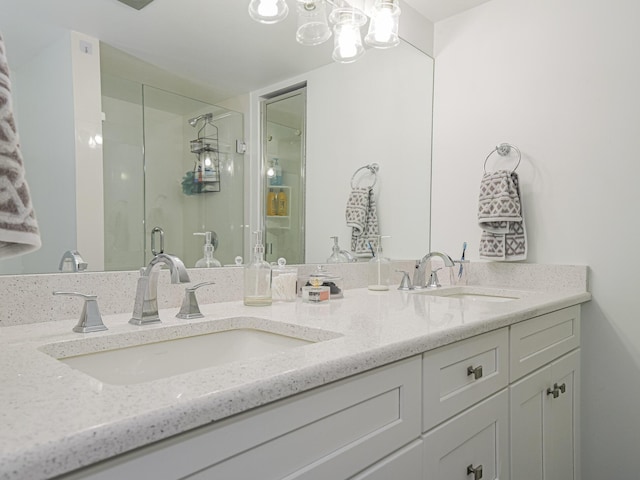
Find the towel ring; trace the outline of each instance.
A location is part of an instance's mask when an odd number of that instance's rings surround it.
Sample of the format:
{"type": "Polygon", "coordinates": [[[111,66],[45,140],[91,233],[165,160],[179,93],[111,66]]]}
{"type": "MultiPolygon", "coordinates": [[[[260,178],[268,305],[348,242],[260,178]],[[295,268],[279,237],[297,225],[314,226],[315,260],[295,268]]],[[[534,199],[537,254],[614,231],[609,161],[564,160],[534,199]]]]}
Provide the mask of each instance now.
{"type": "Polygon", "coordinates": [[[506,143],[502,143],[489,153],[485,160],[483,168],[485,174],[487,173],[486,169],[486,165],[488,160],[492,154],[497,152],[499,155],[503,157],[507,155],[511,152],[511,149],[513,149],[517,152],[518,156],[517,163],[511,172],[515,172],[519,165],[520,164],[522,155],[519,149],[513,145],[506,143]]]}
{"type": "Polygon", "coordinates": [[[379,164],[374,163],[367,165],[363,166],[357,169],[352,176],[350,184],[352,189],[356,188],[354,181],[358,173],[363,170],[368,170],[373,176],[373,184],[369,187],[375,187],[377,180],[377,173],[379,170],[379,164]]]}

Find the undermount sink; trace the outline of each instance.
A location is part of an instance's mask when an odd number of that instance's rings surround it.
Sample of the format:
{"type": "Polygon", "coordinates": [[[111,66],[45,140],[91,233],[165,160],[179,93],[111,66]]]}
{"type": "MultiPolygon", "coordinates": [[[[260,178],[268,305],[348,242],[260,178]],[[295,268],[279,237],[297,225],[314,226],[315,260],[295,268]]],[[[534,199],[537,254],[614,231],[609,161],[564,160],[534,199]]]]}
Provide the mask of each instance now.
{"type": "MultiPolygon", "coordinates": [[[[241,360],[247,360],[287,351],[291,349],[336,337],[330,333],[313,329],[301,329],[300,336],[293,336],[295,332],[278,333],[264,330],[264,324],[258,328],[236,324],[234,328],[177,338],[157,339],[139,344],[77,354],[69,354],[59,347],[63,344],[52,344],[44,346],[41,350],[73,368],[105,383],[117,385],[131,385],[155,380],[241,360]]],[[[155,337],[162,329],[153,331],[143,332],[155,337]]],[[[101,350],[101,345],[96,345],[93,350],[101,350]]],[[[68,346],[75,341],[63,342],[68,346]]],[[[108,342],[109,337],[101,337],[108,342]]]]}
{"type": "Polygon", "coordinates": [[[500,303],[513,301],[521,298],[521,293],[514,291],[483,287],[442,287],[441,289],[419,290],[416,293],[433,296],[467,300],[477,302],[483,302],[500,303]]]}

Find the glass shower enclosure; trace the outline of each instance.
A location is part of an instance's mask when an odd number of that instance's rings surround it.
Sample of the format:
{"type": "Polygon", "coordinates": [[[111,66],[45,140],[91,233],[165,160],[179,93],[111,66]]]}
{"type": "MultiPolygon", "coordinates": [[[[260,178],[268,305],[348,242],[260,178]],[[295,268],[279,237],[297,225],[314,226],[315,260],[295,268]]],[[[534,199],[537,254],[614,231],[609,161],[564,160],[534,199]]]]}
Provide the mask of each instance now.
{"type": "Polygon", "coordinates": [[[164,230],[164,251],[178,255],[189,269],[203,256],[204,237],[193,233],[213,232],[215,249],[214,256],[224,265],[233,263],[236,255],[243,255],[244,185],[244,156],[236,151],[236,141],[243,138],[243,114],[231,110],[129,80],[103,75],[103,109],[105,116],[103,128],[105,219],[105,270],[132,270],[147,264],[151,258],[150,231],[157,226],[164,230]]]}

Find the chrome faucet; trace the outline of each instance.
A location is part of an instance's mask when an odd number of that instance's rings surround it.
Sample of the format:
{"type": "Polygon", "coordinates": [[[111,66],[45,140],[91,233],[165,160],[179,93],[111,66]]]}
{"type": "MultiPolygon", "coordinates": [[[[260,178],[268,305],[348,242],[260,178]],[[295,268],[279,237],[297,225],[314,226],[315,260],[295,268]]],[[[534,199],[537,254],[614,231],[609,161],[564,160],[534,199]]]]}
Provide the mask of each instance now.
{"type": "Polygon", "coordinates": [[[62,272],[78,272],[86,270],[88,266],[87,262],[85,262],[80,254],[77,250],[69,250],[64,253],[59,264],[59,270],[62,272]]]}
{"type": "Polygon", "coordinates": [[[170,271],[171,284],[185,283],[189,283],[190,279],[183,262],[176,255],[161,253],[154,256],[146,268],[141,270],[141,275],[138,281],[136,295],[132,317],[128,322],[135,325],[143,325],[160,322],[158,311],[157,294],[157,288],[158,276],[161,265],[165,265],[169,267],[170,271]]]}
{"type": "Polygon", "coordinates": [[[430,276],[429,283],[426,282],[426,265],[429,260],[434,257],[438,257],[442,259],[446,267],[454,267],[454,262],[449,255],[438,252],[430,252],[424,256],[421,260],[417,261],[413,278],[413,284],[412,289],[435,288],[440,286],[437,275],[437,271],[441,269],[439,268],[431,271],[430,276]]]}
{"type": "Polygon", "coordinates": [[[160,322],[158,311],[157,296],[157,284],[159,271],[162,265],[166,265],[170,271],[171,284],[185,283],[189,283],[190,279],[184,264],[181,259],[174,255],[163,253],[164,241],[163,236],[164,234],[161,228],[155,227],[151,233],[151,250],[154,255],[146,268],[141,269],[141,275],[138,280],[133,312],[132,317],[128,322],[135,325],[143,325],[160,322]],[[160,252],[155,251],[154,233],[159,233],[161,241],[160,252]]]}

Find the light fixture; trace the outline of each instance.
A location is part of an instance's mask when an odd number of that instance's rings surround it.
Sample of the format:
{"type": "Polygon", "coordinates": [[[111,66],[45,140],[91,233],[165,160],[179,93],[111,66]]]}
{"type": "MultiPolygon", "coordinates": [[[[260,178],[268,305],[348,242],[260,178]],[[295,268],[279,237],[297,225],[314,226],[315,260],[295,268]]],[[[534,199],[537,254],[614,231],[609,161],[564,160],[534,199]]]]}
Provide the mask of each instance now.
{"type": "MultiPolygon", "coordinates": [[[[300,44],[310,46],[323,43],[331,37],[332,33],[329,23],[333,26],[334,41],[333,60],[342,63],[352,63],[364,54],[364,50],[360,29],[371,19],[365,41],[367,45],[376,48],[390,48],[399,44],[399,17],[400,13],[399,0],[295,0],[298,20],[298,26],[296,32],[296,39],[300,44]],[[332,5],[333,9],[327,22],[326,4],[332,5]]],[[[269,24],[279,22],[287,16],[288,8],[285,0],[251,0],[249,6],[249,14],[256,21],[269,24]]]]}
{"type": "Polygon", "coordinates": [[[249,14],[253,19],[261,23],[268,24],[278,23],[286,18],[289,10],[285,0],[251,0],[248,8],[249,14]]]}
{"type": "Polygon", "coordinates": [[[400,40],[398,35],[400,8],[395,0],[377,0],[371,12],[371,19],[368,32],[365,38],[365,42],[369,45],[376,48],[389,48],[398,45],[400,40]]]}
{"type": "Polygon", "coordinates": [[[316,0],[312,1],[306,0],[297,0],[298,27],[296,33],[296,39],[300,44],[311,46],[323,43],[331,37],[332,33],[327,20],[325,0],[316,0]]]}
{"type": "Polygon", "coordinates": [[[364,54],[364,48],[362,42],[360,29],[367,21],[367,17],[361,10],[353,8],[336,8],[331,13],[330,20],[334,27],[334,48],[332,56],[333,60],[340,63],[350,63],[355,61],[364,54]]]}

